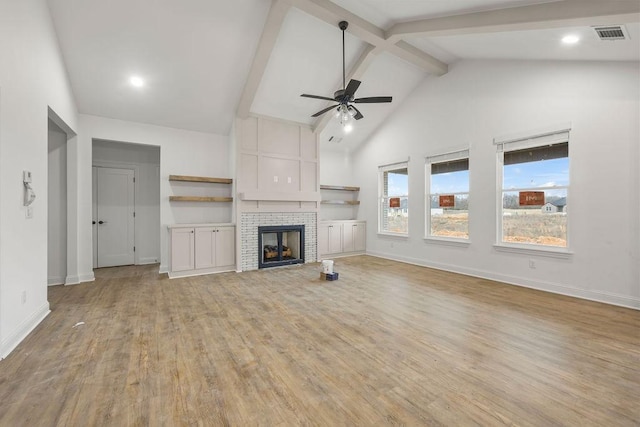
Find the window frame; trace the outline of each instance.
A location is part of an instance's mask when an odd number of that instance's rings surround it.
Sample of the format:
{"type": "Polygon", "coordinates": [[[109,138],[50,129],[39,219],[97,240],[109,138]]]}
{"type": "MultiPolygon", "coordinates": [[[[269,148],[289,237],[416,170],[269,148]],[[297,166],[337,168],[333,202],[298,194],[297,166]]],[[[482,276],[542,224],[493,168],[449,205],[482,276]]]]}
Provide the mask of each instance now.
{"type": "MultiPolygon", "coordinates": [[[[432,165],[448,161],[468,159],[469,165],[467,171],[470,171],[471,164],[469,152],[469,147],[448,152],[431,155],[425,157],[425,191],[424,204],[425,208],[424,229],[424,234],[423,239],[427,241],[457,244],[466,246],[470,244],[470,231],[468,228],[468,237],[450,237],[431,235],[431,197],[434,195],[440,195],[440,193],[431,193],[431,187],[432,165]]],[[[467,195],[467,200],[469,200],[470,194],[470,179],[467,192],[448,192],[447,195],[467,195]]],[[[467,227],[469,226],[469,220],[470,216],[468,216],[467,227]]]]}
{"type": "Polygon", "coordinates": [[[567,201],[569,198],[571,182],[571,160],[570,125],[563,125],[557,127],[530,133],[494,139],[496,150],[496,240],[494,247],[497,251],[517,253],[528,255],[538,255],[556,258],[569,258],[573,253],[570,248],[570,221],[569,216],[567,212],[566,239],[566,247],[528,243],[517,243],[504,241],[503,218],[503,197],[505,192],[531,191],[529,190],[544,191],[555,189],[565,189],[567,201]],[[549,187],[532,187],[508,189],[503,188],[504,182],[504,153],[517,150],[555,144],[567,143],[569,170],[569,181],[568,185],[549,187]]]}
{"type": "Polygon", "coordinates": [[[407,238],[409,235],[409,224],[408,220],[409,204],[409,159],[406,160],[378,166],[378,205],[377,209],[378,223],[378,227],[377,231],[379,235],[399,237],[403,237],[407,238]],[[384,173],[400,169],[407,169],[407,194],[403,196],[398,196],[401,198],[406,197],[407,201],[407,233],[383,230],[383,210],[384,200],[389,198],[389,196],[384,194],[384,173]]]}

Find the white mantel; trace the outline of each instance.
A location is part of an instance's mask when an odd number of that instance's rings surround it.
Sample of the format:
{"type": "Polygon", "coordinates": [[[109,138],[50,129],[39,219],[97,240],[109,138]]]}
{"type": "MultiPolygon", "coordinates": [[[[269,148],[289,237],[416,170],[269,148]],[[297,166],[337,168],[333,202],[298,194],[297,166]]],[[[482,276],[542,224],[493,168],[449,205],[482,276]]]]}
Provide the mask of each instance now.
{"type": "Polygon", "coordinates": [[[250,201],[263,201],[310,202],[320,202],[320,192],[263,192],[257,191],[255,192],[249,192],[239,193],[239,200],[250,201]]]}

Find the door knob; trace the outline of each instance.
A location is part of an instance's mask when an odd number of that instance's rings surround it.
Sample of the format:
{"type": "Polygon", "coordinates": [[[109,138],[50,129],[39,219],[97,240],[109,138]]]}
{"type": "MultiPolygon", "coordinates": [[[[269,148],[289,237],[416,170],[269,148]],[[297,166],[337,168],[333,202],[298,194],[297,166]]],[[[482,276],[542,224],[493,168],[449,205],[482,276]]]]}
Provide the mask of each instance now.
{"type": "Polygon", "coordinates": [[[96,223],[96,221],[92,221],[92,225],[95,225],[96,223]]]}
{"type": "Polygon", "coordinates": [[[103,224],[107,222],[105,221],[99,221],[98,224],[102,225],[103,224]]]}

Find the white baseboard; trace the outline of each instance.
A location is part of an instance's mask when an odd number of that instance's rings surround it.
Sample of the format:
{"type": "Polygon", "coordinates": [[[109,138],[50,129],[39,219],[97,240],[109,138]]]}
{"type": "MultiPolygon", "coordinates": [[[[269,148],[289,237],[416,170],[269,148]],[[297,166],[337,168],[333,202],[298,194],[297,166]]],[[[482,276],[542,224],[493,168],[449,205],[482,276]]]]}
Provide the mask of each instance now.
{"type": "Polygon", "coordinates": [[[48,301],[42,305],[30,316],[26,319],[12,332],[4,339],[0,343],[0,360],[6,358],[29,334],[50,312],[50,307],[48,301]]]}
{"type": "Polygon", "coordinates": [[[140,258],[138,261],[138,265],[145,265],[152,264],[156,264],[158,263],[158,259],[154,257],[143,257],[145,258],[140,258]]]}
{"type": "Polygon", "coordinates": [[[502,274],[483,270],[467,268],[449,264],[430,262],[415,258],[402,256],[390,255],[385,253],[373,251],[368,251],[367,255],[406,263],[485,279],[497,281],[504,283],[548,292],[573,297],[634,309],[640,310],[640,298],[612,293],[582,289],[563,284],[544,281],[533,280],[526,278],[502,274]]]}
{"type": "Polygon", "coordinates": [[[80,280],[79,276],[75,275],[73,276],[66,276],[64,283],[66,285],[80,284],[80,280]]]}
{"type": "Polygon", "coordinates": [[[204,269],[190,270],[175,272],[167,272],[170,279],[177,278],[195,276],[211,274],[227,272],[234,272],[237,266],[233,265],[234,266],[227,266],[208,268],[204,269]]]}
{"type": "Polygon", "coordinates": [[[65,277],[60,276],[58,277],[48,277],[47,281],[47,285],[50,286],[61,285],[65,283],[65,277]]]}
{"type": "Polygon", "coordinates": [[[169,270],[167,266],[161,264],[159,268],[159,274],[165,274],[169,272],[169,270]]]}
{"type": "Polygon", "coordinates": [[[319,258],[317,262],[322,262],[322,260],[328,260],[336,258],[340,258],[354,256],[363,255],[366,253],[363,251],[359,251],[355,252],[343,252],[331,254],[327,254],[323,255],[319,258]]]}
{"type": "Polygon", "coordinates": [[[74,285],[86,282],[90,282],[95,280],[95,276],[93,272],[92,272],[77,276],[67,276],[65,280],[64,285],[74,285]]]}
{"type": "Polygon", "coordinates": [[[95,276],[93,272],[88,273],[83,275],[78,276],[81,283],[84,282],[88,282],[95,281],[95,276]]]}

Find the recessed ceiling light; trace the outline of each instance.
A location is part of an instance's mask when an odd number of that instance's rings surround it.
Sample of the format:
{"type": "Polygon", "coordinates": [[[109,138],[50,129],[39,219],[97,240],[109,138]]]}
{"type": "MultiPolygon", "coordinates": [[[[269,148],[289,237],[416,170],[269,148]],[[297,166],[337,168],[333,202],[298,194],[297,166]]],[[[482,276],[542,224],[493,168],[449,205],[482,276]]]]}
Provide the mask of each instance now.
{"type": "Polygon", "coordinates": [[[132,76],[130,79],[130,84],[135,87],[143,87],[144,85],[144,80],[141,78],[137,76],[132,76]]]}
{"type": "Polygon", "coordinates": [[[580,40],[580,38],[576,35],[568,35],[562,38],[562,42],[569,45],[578,43],[580,40]]]}

